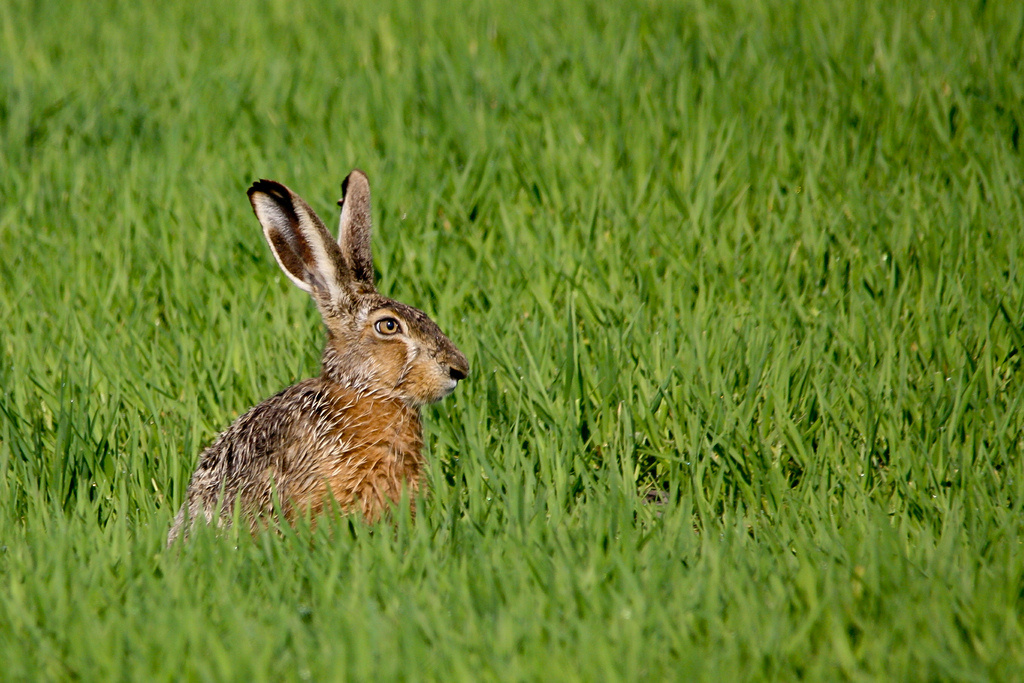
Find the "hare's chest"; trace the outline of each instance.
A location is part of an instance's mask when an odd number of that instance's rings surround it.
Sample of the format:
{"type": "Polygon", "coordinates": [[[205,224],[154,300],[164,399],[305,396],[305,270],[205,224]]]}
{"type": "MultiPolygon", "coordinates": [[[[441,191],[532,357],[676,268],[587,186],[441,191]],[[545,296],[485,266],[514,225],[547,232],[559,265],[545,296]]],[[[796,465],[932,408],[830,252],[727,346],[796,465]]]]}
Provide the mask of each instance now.
{"type": "Polygon", "coordinates": [[[336,420],[319,421],[315,447],[308,453],[294,453],[288,460],[303,472],[292,481],[302,481],[302,486],[292,488],[289,498],[294,506],[319,511],[334,504],[344,512],[359,511],[372,521],[401,499],[404,490],[411,499],[420,489],[422,440],[418,415],[399,410],[389,410],[392,405],[353,405],[336,420]]]}

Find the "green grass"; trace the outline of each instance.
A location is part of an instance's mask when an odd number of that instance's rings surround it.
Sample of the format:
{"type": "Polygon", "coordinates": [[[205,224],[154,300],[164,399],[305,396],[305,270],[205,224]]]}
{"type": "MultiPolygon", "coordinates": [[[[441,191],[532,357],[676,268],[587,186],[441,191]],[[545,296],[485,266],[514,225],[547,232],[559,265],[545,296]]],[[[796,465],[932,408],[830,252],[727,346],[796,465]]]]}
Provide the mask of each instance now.
{"type": "Polygon", "coordinates": [[[519,2],[496,6],[459,2],[298,3],[275,1],[152,3],[3,1],[0,18],[0,679],[111,680],[541,680],[1014,680],[1024,676],[1024,145],[1024,3],[983,2],[519,2]],[[166,552],[162,543],[202,446],[246,408],[317,369],[322,334],[313,305],[278,271],[244,195],[258,176],[284,181],[334,222],[340,180],[355,165],[369,172],[374,193],[375,253],[382,291],[426,310],[471,359],[472,375],[449,400],[424,411],[431,491],[415,521],[371,528],[349,519],[252,538],[201,532],[188,546],[166,552]]]}

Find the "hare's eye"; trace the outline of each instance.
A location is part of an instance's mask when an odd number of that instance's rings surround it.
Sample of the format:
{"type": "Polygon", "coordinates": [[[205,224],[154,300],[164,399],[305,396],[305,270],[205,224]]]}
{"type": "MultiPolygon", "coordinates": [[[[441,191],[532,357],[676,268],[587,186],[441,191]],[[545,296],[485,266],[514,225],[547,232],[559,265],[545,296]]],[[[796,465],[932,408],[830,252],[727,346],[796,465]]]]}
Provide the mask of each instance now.
{"type": "Polygon", "coordinates": [[[379,333],[385,335],[393,335],[401,331],[399,323],[396,319],[388,317],[389,318],[383,318],[375,323],[375,330],[379,333]]]}

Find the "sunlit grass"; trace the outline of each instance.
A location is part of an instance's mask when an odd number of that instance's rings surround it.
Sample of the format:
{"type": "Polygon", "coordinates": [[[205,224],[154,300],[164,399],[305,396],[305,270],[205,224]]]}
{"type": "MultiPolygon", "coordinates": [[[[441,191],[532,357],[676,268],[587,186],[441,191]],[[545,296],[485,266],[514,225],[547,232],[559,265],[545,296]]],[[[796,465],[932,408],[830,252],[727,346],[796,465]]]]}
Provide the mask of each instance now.
{"type": "Polygon", "coordinates": [[[38,3],[15,0],[0,4],[0,665],[8,679],[427,679],[459,680],[1016,679],[1022,672],[1024,446],[1024,160],[1024,8],[1015,4],[755,3],[412,3],[38,3]],[[425,411],[430,488],[414,522],[371,528],[349,519],[255,537],[201,533],[190,544],[165,552],[163,542],[201,448],[244,409],[316,370],[323,335],[313,305],[278,271],[244,195],[257,177],[285,181],[333,223],[341,178],[355,165],[368,172],[374,193],[375,259],[383,292],[426,310],[469,357],[473,374],[450,399],[425,411]]]}

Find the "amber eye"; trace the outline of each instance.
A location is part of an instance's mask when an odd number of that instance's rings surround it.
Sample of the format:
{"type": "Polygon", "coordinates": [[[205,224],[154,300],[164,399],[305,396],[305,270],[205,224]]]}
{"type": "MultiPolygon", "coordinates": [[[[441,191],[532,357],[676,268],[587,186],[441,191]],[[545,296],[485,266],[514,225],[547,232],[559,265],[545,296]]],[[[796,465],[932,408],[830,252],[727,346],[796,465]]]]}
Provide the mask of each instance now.
{"type": "Polygon", "coordinates": [[[378,320],[375,324],[375,330],[379,333],[385,335],[393,335],[401,331],[400,323],[396,319],[389,317],[378,320]]]}

